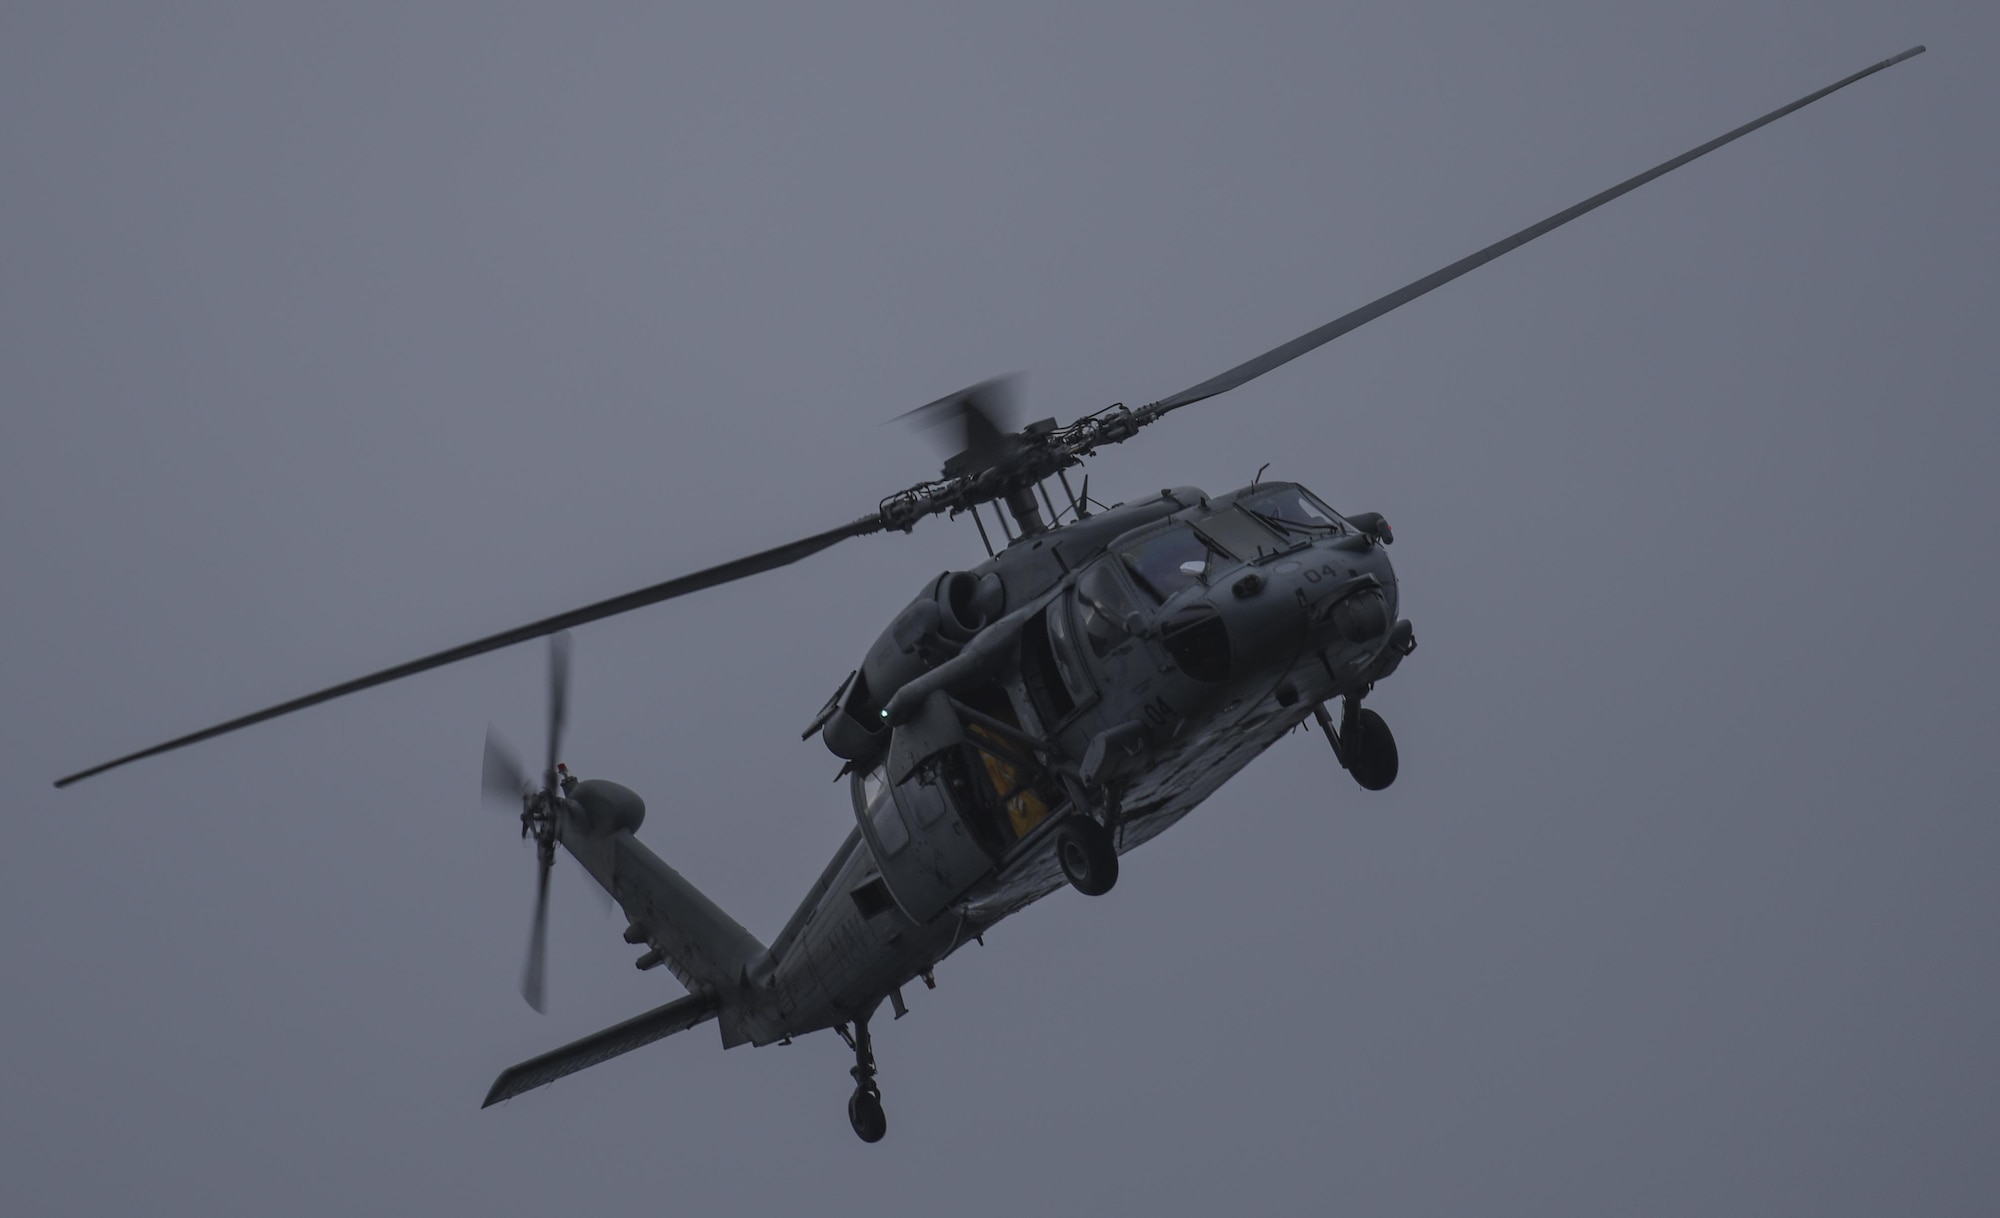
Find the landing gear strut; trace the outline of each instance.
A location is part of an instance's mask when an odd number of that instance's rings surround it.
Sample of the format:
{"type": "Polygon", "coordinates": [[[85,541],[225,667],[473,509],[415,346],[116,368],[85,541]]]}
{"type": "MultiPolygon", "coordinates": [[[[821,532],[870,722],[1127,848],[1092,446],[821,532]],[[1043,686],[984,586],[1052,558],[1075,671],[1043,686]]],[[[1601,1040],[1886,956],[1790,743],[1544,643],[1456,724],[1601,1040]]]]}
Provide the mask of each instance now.
{"type": "Polygon", "coordinates": [[[856,1064],[850,1071],[857,1087],[848,1103],[848,1113],[851,1125],[857,1135],[866,1143],[879,1142],[886,1134],[887,1124],[879,1087],[875,1081],[876,1065],[867,1020],[855,1020],[852,1036],[844,1026],[838,1029],[856,1053],[856,1064]]]}
{"type": "Polygon", "coordinates": [[[1337,731],[1324,703],[1315,705],[1314,713],[1340,763],[1363,789],[1374,791],[1385,789],[1395,781],[1399,770],[1399,759],[1395,739],[1386,722],[1377,712],[1361,707],[1359,697],[1349,696],[1344,699],[1340,726],[1337,731]]]}

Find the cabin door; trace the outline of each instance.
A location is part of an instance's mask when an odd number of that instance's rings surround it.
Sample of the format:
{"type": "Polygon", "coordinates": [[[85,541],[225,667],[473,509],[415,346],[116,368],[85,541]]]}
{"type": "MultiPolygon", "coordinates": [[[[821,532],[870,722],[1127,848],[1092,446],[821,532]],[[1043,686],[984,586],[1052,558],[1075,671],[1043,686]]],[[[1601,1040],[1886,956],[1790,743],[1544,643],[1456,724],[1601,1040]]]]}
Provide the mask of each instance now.
{"type": "Polygon", "coordinates": [[[979,807],[965,771],[966,738],[961,724],[943,694],[935,694],[915,718],[895,730],[886,765],[866,777],[856,807],[859,822],[885,884],[905,913],[918,924],[928,923],[994,868],[994,856],[976,828],[979,807]]]}

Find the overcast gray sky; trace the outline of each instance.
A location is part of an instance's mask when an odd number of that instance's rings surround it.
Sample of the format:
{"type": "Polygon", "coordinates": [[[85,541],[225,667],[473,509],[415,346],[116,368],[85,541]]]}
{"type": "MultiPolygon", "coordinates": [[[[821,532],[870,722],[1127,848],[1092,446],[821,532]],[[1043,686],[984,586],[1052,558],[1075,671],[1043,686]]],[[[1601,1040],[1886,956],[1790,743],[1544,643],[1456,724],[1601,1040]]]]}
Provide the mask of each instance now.
{"type": "MultiPolygon", "coordinates": [[[[0,869],[0,1213],[763,1213],[1976,1214],[2000,1210],[2000,914],[1995,620],[2000,16],[1990,3],[1459,3],[1363,5],[162,5],[8,4],[0,18],[0,766],[15,791],[0,869]],[[1059,893],[954,958],[879,1039],[890,1139],[867,1148],[846,1127],[847,1051],[829,1036],[724,1054],[706,1027],[488,1112],[476,1105],[499,1068],[668,999],[566,862],[556,875],[549,1016],[516,996],[534,870],[509,818],[477,804],[480,740],[489,719],[523,741],[540,731],[541,650],[506,652],[53,792],[58,774],[338,679],[847,520],[937,468],[933,449],[882,421],[975,379],[1021,369],[1035,417],[1161,397],[1798,95],[1920,41],[1931,53],[1808,109],[1092,464],[1099,498],[1244,484],[1264,461],[1347,509],[1385,512],[1421,649],[1372,700],[1399,732],[1402,780],[1379,796],[1356,790],[1315,736],[1286,739],[1173,832],[1131,856],[1109,898],[1059,893]]],[[[797,732],[919,582],[981,554],[969,524],[937,522],[578,633],[570,762],[647,796],[646,840],[761,936],[772,936],[852,821],[829,754],[797,732]]]]}

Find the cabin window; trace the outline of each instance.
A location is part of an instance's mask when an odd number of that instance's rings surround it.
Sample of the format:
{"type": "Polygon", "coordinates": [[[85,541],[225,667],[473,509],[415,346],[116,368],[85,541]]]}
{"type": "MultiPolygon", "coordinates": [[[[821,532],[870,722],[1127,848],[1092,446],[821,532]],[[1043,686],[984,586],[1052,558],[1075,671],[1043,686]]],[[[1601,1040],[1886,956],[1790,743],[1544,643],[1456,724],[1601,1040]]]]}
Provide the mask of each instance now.
{"type": "Polygon", "coordinates": [[[1126,616],[1136,611],[1137,607],[1118,572],[1116,563],[1106,561],[1092,566],[1076,582],[1076,601],[1082,632],[1093,654],[1101,658],[1127,640],[1126,616]]]}
{"type": "Polygon", "coordinates": [[[1147,537],[1125,548],[1121,553],[1125,563],[1142,587],[1162,602],[1184,589],[1204,582],[1219,557],[1210,543],[1198,536],[1193,529],[1183,525],[1147,537]]]}
{"type": "Polygon", "coordinates": [[[851,891],[850,896],[863,918],[872,918],[893,908],[893,899],[879,874],[851,891]]]}

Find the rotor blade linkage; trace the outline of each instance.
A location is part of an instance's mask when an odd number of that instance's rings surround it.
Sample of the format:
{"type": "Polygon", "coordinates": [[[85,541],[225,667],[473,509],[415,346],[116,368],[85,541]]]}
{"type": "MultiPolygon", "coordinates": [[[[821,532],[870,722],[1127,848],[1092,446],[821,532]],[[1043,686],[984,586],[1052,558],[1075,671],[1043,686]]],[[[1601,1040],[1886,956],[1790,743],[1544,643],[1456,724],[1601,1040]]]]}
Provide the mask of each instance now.
{"type": "Polygon", "coordinates": [[[1581,216],[1700,157],[1862,79],[1926,51],[1921,44],[1831,84],[1631,178],[1367,304],[1210,379],[1135,411],[1141,425],[1179,408],[1222,394],[1289,362],[1581,216]]]}
{"type": "Polygon", "coordinates": [[[505,631],[308,694],[97,765],[56,780],[59,789],[117,767],[191,745],[353,693],[587,623],[697,592],[795,563],[847,539],[883,530],[884,518],[878,513],[806,538],[505,631]]]}

